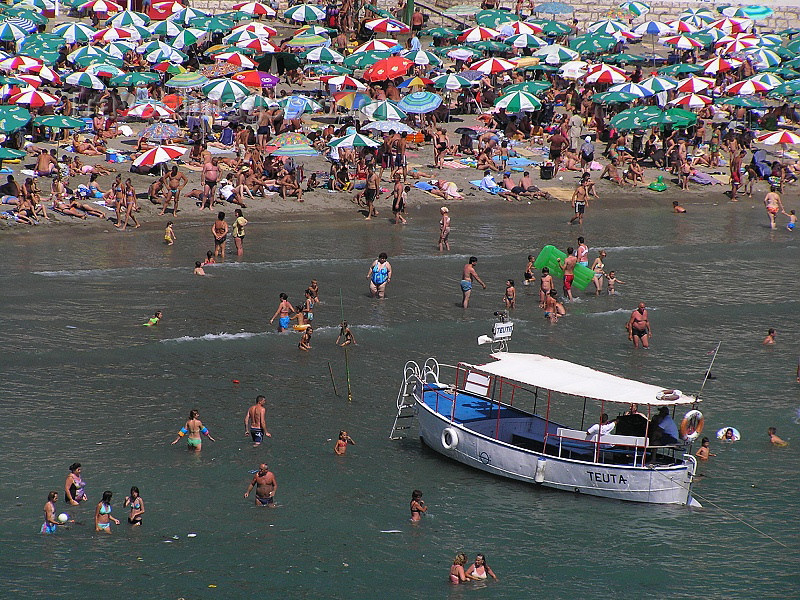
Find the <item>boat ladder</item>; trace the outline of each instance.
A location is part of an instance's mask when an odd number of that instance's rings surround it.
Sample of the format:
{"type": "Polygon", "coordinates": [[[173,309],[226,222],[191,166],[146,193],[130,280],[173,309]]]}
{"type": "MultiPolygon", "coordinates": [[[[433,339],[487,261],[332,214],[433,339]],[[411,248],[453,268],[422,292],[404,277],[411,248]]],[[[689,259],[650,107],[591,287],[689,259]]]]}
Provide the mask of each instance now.
{"type": "Polygon", "coordinates": [[[417,363],[413,361],[408,361],[405,367],[403,381],[400,387],[396,401],[397,411],[393,426],[390,435],[390,440],[397,440],[404,439],[405,435],[403,432],[412,428],[411,421],[417,414],[416,399],[412,391],[414,383],[421,380],[421,371],[417,363]]]}

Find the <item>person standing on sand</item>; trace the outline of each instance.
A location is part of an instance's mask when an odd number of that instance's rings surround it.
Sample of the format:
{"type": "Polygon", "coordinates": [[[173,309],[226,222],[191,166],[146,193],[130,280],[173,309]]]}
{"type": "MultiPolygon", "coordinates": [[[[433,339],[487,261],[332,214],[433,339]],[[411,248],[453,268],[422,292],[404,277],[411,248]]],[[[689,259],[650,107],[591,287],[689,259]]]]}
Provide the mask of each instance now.
{"type": "Polygon", "coordinates": [[[652,336],[651,326],[650,325],[648,312],[645,303],[640,302],[637,308],[632,313],[626,327],[628,331],[628,339],[632,341],[635,348],[639,348],[639,339],[641,341],[643,348],[647,349],[649,346],[649,340],[652,336]]]}
{"type": "Polygon", "coordinates": [[[780,212],[786,216],[786,213],[782,204],[780,194],[776,191],[776,187],[772,186],[770,190],[766,195],[764,199],[764,203],[770,222],[770,228],[774,230],[777,228],[776,221],[776,215],[780,212]]]}
{"type": "Polygon", "coordinates": [[[215,156],[203,164],[202,176],[203,186],[203,201],[201,205],[201,210],[207,207],[210,211],[214,203],[215,188],[219,179],[220,171],[218,165],[218,160],[215,156]]]}
{"type": "Polygon", "coordinates": [[[574,212],[574,216],[569,220],[569,224],[573,224],[577,220],[580,226],[583,224],[583,216],[588,203],[588,197],[593,194],[595,198],[599,198],[588,173],[586,173],[582,176],[578,186],[574,192],[571,201],[574,212]]]}
{"type": "Polygon", "coordinates": [[[557,258],[557,263],[563,270],[564,274],[563,287],[564,294],[570,301],[574,300],[571,290],[574,277],[574,269],[577,263],[577,257],[573,255],[574,249],[571,247],[567,247],[567,256],[562,263],[562,258],[557,258]]]}
{"type": "Polygon", "coordinates": [[[468,308],[473,282],[477,281],[485,291],[486,286],[477,273],[474,266],[478,261],[477,257],[472,256],[464,267],[462,273],[462,278],[460,284],[462,292],[462,306],[465,310],[468,308]]]}
{"type": "Polygon", "coordinates": [[[377,200],[380,183],[380,179],[371,166],[368,170],[368,174],[364,196],[367,207],[367,216],[365,220],[370,220],[374,216],[378,216],[379,213],[374,209],[374,202],[377,200]]]}
{"type": "Polygon", "coordinates": [[[277,489],[277,483],[273,473],[269,469],[267,464],[263,463],[259,465],[259,469],[255,474],[244,495],[244,498],[248,498],[250,492],[255,488],[255,502],[257,506],[274,508],[276,506],[274,502],[274,496],[277,489]]]}
{"type": "Polygon", "coordinates": [[[173,216],[176,216],[178,212],[178,205],[181,191],[189,181],[183,173],[179,172],[177,165],[173,165],[172,169],[168,174],[164,176],[163,180],[166,184],[167,189],[159,216],[164,215],[171,202],[173,204],[173,216]]]}
{"type": "Polygon", "coordinates": [[[253,441],[253,447],[257,447],[262,443],[264,436],[271,437],[271,433],[267,430],[265,420],[265,405],[266,399],[264,395],[259,395],[256,399],[255,404],[250,407],[247,412],[244,420],[245,428],[245,435],[250,435],[253,441]]]}
{"type": "Polygon", "coordinates": [[[225,244],[229,230],[229,226],[225,221],[225,212],[220,211],[218,214],[217,219],[212,227],[212,233],[214,240],[214,256],[220,256],[223,260],[225,256],[225,244]]]}

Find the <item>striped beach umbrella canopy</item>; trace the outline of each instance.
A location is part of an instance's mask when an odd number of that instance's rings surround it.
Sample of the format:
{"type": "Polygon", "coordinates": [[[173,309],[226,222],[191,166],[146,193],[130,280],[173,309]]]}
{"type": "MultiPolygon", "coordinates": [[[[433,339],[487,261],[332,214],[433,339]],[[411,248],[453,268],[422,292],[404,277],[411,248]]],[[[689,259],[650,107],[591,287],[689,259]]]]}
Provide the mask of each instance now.
{"type": "Polygon", "coordinates": [[[782,79],[771,73],[761,73],[754,76],[748,80],[753,81],[765,86],[769,90],[776,88],[784,83],[782,79]]]}
{"type": "Polygon", "coordinates": [[[189,7],[186,7],[179,10],[170,16],[169,20],[187,27],[193,19],[205,17],[209,16],[209,14],[201,10],[189,7]]]}
{"type": "Polygon", "coordinates": [[[470,28],[462,32],[457,39],[460,42],[475,42],[494,39],[500,37],[500,32],[494,29],[490,28],[477,26],[477,27],[470,28]]]}
{"type": "Polygon", "coordinates": [[[211,100],[230,104],[242,101],[252,93],[245,85],[227,78],[213,80],[202,86],[201,90],[205,96],[211,100]]]}
{"type": "Polygon", "coordinates": [[[483,56],[482,52],[474,48],[463,46],[459,47],[451,47],[447,48],[446,56],[454,60],[469,61],[479,58],[483,56]]]}
{"type": "Polygon", "coordinates": [[[715,21],[709,24],[709,28],[717,29],[727,34],[746,32],[752,28],[753,24],[753,20],[727,17],[715,21]]]}
{"type": "Polygon", "coordinates": [[[538,110],[542,107],[541,101],[531,94],[523,91],[515,91],[500,97],[495,103],[495,107],[499,109],[503,108],[509,113],[531,112],[538,110]]]}
{"type": "Polygon", "coordinates": [[[276,16],[276,11],[269,6],[261,2],[253,1],[248,2],[241,2],[233,5],[234,9],[248,14],[252,16],[269,16],[271,17],[276,16]]]}
{"type": "Polygon", "coordinates": [[[621,92],[606,91],[608,92],[596,93],[591,96],[592,101],[599,104],[610,104],[629,103],[637,98],[635,95],[621,92]]]}
{"type": "Polygon", "coordinates": [[[736,83],[729,86],[725,89],[725,93],[729,95],[740,95],[744,96],[767,92],[772,89],[759,82],[748,79],[736,83]]]}
{"type": "MultiPolygon", "coordinates": [[[[117,66],[103,63],[97,63],[90,65],[84,69],[84,72],[99,77],[113,77],[125,74],[125,72],[117,66]]],[[[148,74],[157,77],[157,75],[153,73],[148,74]]]]}
{"type": "Polygon", "coordinates": [[[270,106],[275,102],[259,94],[252,94],[239,103],[238,107],[245,111],[251,111],[257,108],[265,108],[270,106]]]}
{"type": "Polygon", "coordinates": [[[132,29],[111,26],[97,31],[93,36],[93,40],[97,42],[102,42],[106,43],[118,40],[129,40],[136,41],[142,39],[132,29]]]}
{"type": "Polygon", "coordinates": [[[504,59],[491,57],[474,63],[469,67],[473,70],[486,74],[494,74],[512,70],[517,66],[504,59]]]}
{"type": "Polygon", "coordinates": [[[102,47],[102,50],[106,52],[110,55],[119,59],[124,59],[125,54],[131,50],[135,50],[137,46],[135,42],[124,40],[117,40],[117,41],[109,43],[102,47]]]}
{"type": "Polygon", "coordinates": [[[6,21],[4,22],[0,22],[0,41],[10,41],[14,42],[22,40],[28,35],[28,32],[13,24],[6,21]]]}
{"type": "Polygon", "coordinates": [[[628,78],[626,72],[622,69],[603,63],[592,65],[587,71],[585,78],[586,83],[598,83],[617,84],[625,82],[628,78]]]}
{"type": "Polygon", "coordinates": [[[755,36],[758,40],[759,46],[766,47],[778,47],[782,45],[783,39],[779,35],[775,34],[763,34],[755,36]]]}
{"type": "Polygon", "coordinates": [[[505,43],[517,48],[541,48],[549,45],[546,41],[532,34],[523,33],[512,36],[505,39],[505,43]]]}
{"type": "Polygon", "coordinates": [[[540,35],[543,31],[543,28],[538,24],[533,22],[517,21],[508,24],[515,35],[522,34],[540,35]]]}
{"type": "Polygon", "coordinates": [[[371,102],[361,107],[360,110],[366,117],[373,120],[392,121],[400,121],[406,118],[408,115],[393,102],[389,100],[382,100],[384,101],[371,102]]]}
{"type": "Polygon", "coordinates": [[[293,35],[308,34],[320,35],[330,37],[338,33],[338,30],[315,24],[305,24],[296,29],[293,35]]]}
{"type": "Polygon", "coordinates": [[[267,153],[274,156],[296,157],[301,156],[316,156],[319,154],[314,148],[307,144],[292,145],[288,144],[267,153]]]}
{"type": "Polygon", "coordinates": [[[640,84],[629,82],[627,83],[623,83],[611,86],[608,91],[628,94],[636,98],[642,98],[654,95],[653,92],[646,87],[640,84]]]}
{"type": "MultiPolygon", "coordinates": [[[[28,74],[20,74],[14,79],[18,79],[22,81],[22,84],[19,86],[20,90],[18,91],[24,91],[27,86],[37,89],[43,84],[42,79],[36,75],[28,74]]],[[[2,96],[8,96],[9,94],[4,89],[2,96]]]]}
{"type": "Polygon", "coordinates": [[[285,146],[308,145],[312,144],[311,140],[306,136],[299,132],[284,132],[271,139],[269,143],[272,146],[281,147],[285,146]]]}
{"type": "Polygon", "coordinates": [[[613,19],[604,19],[590,24],[587,28],[587,32],[592,32],[603,33],[608,35],[612,35],[617,32],[622,31],[628,31],[628,26],[623,22],[613,19]]]}
{"type": "Polygon", "coordinates": [[[677,88],[678,82],[668,77],[656,76],[652,76],[640,82],[640,85],[649,90],[654,94],[668,91],[677,88]]]}
{"type": "Polygon", "coordinates": [[[285,18],[299,22],[312,22],[324,19],[325,15],[325,11],[316,6],[307,4],[300,4],[290,8],[283,13],[284,18],[285,18]]]}
{"type": "Polygon", "coordinates": [[[679,20],[678,18],[673,20],[669,20],[664,22],[669,26],[671,33],[678,34],[689,33],[693,33],[699,30],[699,28],[692,24],[688,22],[679,20]]]}
{"type": "Polygon", "coordinates": [[[660,44],[671,46],[680,49],[686,49],[699,48],[703,47],[703,44],[695,39],[686,35],[677,35],[673,36],[663,37],[659,39],[660,44]]]}
{"type": "Polygon", "coordinates": [[[161,141],[181,137],[181,129],[175,125],[162,122],[156,122],[146,127],[139,132],[138,137],[142,138],[146,138],[150,140],[161,141]]]}
{"type": "Polygon", "coordinates": [[[515,91],[524,91],[535,96],[552,87],[552,84],[546,81],[524,81],[526,82],[508,85],[503,88],[503,94],[515,91]]]}
{"type": "Polygon", "coordinates": [[[300,34],[285,42],[286,45],[292,47],[308,47],[321,46],[330,43],[329,37],[313,34],[300,34]]]}
{"type": "Polygon", "coordinates": [[[752,61],[757,68],[766,68],[778,66],[782,61],[781,57],[775,52],[766,48],[754,48],[746,51],[745,55],[752,60],[752,61]]]}
{"type": "Polygon", "coordinates": [[[133,106],[126,111],[124,116],[144,118],[161,118],[173,116],[175,112],[165,104],[159,102],[147,101],[133,106]]]}
{"type": "Polygon", "coordinates": [[[437,109],[442,103],[443,99],[440,95],[429,92],[417,92],[406,95],[396,106],[406,113],[423,114],[431,112],[437,109]]]}
{"type": "Polygon", "coordinates": [[[261,35],[255,32],[241,29],[243,30],[233,31],[228,35],[224,37],[222,41],[226,44],[236,44],[241,41],[249,41],[261,38],[268,39],[269,35],[261,35]]]}
{"type": "Polygon", "coordinates": [[[106,24],[119,27],[136,26],[147,26],[150,22],[150,18],[146,14],[129,10],[123,10],[106,21],[106,24]]]}
{"type": "Polygon", "coordinates": [[[701,8],[690,8],[682,11],[679,15],[679,19],[690,23],[701,28],[713,23],[716,19],[714,15],[709,9],[701,8]]]}
{"type": "Polygon", "coordinates": [[[444,10],[443,14],[451,16],[467,16],[476,14],[476,8],[474,4],[460,4],[453,6],[449,7],[444,10]]]}
{"type": "Polygon", "coordinates": [[[274,44],[264,37],[256,37],[258,38],[247,40],[242,40],[236,43],[236,47],[240,49],[258,53],[269,52],[276,52],[280,51],[279,47],[274,44]]]}
{"type": "Polygon", "coordinates": [[[233,74],[230,78],[241,83],[248,87],[260,88],[269,87],[274,87],[279,83],[280,79],[278,76],[266,72],[255,70],[246,70],[233,74]]]}
{"type": "Polygon", "coordinates": [[[379,147],[381,143],[357,133],[338,138],[334,138],[327,144],[331,147],[341,148],[364,147],[379,147]]]}
{"type": "Polygon", "coordinates": [[[65,82],[68,84],[95,90],[104,90],[106,87],[104,83],[96,76],[88,73],[79,71],[71,74],[66,77],[65,82]]]}
{"type": "Polygon", "coordinates": [[[96,13],[107,14],[115,13],[123,10],[123,7],[109,0],[91,0],[79,5],[78,8],[81,11],[92,11],[96,13]]]}
{"type": "Polygon", "coordinates": [[[648,20],[637,26],[632,29],[633,33],[640,35],[653,35],[662,36],[671,33],[670,26],[663,22],[652,20],[648,20]]]}
{"type": "Polygon", "coordinates": [[[152,8],[162,15],[166,14],[168,19],[185,8],[185,6],[179,2],[171,0],[166,0],[164,1],[156,2],[152,4],[152,8]]]}
{"type": "Polygon", "coordinates": [[[579,58],[579,53],[562,45],[554,44],[539,49],[533,53],[533,56],[537,57],[542,61],[550,65],[557,65],[579,58]]]}
{"type": "Polygon", "coordinates": [[[277,102],[280,107],[284,109],[286,119],[298,118],[301,114],[319,112],[323,110],[323,106],[309,97],[301,94],[295,94],[281,99],[277,102]]]}
{"type": "Polygon", "coordinates": [[[688,109],[701,108],[712,103],[712,99],[709,97],[704,95],[689,93],[670,101],[670,104],[688,109]]]}
{"type": "Polygon", "coordinates": [[[213,55],[213,59],[219,62],[223,62],[241,67],[241,69],[254,69],[257,65],[253,60],[243,54],[235,52],[225,52],[213,55]]]}
{"type": "Polygon", "coordinates": [[[166,163],[177,159],[185,154],[189,148],[171,145],[162,145],[145,152],[133,161],[133,166],[141,167],[142,166],[146,167],[166,163]]]}
{"type": "Polygon", "coordinates": [[[8,104],[24,105],[33,108],[36,108],[60,104],[60,100],[54,96],[31,88],[28,90],[9,97],[8,104]]]}
{"type": "Polygon", "coordinates": [[[721,9],[720,13],[727,17],[754,20],[759,20],[767,18],[773,15],[773,9],[769,7],[760,5],[751,5],[747,6],[728,6],[721,9]]]}
{"type": "Polygon", "coordinates": [[[545,19],[532,19],[525,22],[538,27],[542,30],[539,32],[547,36],[557,36],[568,35],[572,30],[570,26],[564,23],[558,21],[545,19]]]}
{"type": "Polygon", "coordinates": [[[698,93],[706,90],[713,86],[715,82],[713,78],[702,77],[698,76],[693,76],[680,81],[675,89],[677,92],[684,93],[698,93]]]}
{"type": "Polygon", "coordinates": [[[232,19],[226,18],[220,15],[209,15],[209,16],[193,18],[188,23],[189,27],[198,28],[208,32],[219,33],[226,33],[231,31],[236,24],[236,22],[232,19]]]}
{"type": "Polygon", "coordinates": [[[741,65],[743,61],[734,57],[726,58],[718,56],[701,64],[704,73],[711,74],[715,74],[719,72],[725,72],[734,69],[741,65]]]}
{"type": "Polygon", "coordinates": [[[458,30],[447,27],[435,27],[421,32],[421,35],[425,36],[429,36],[435,38],[453,38],[457,37],[461,33],[458,30]]]}
{"type": "Polygon", "coordinates": [[[85,57],[90,57],[96,62],[104,62],[108,60],[114,58],[109,54],[103,50],[95,46],[84,46],[67,55],[67,60],[74,63],[79,60],[85,57]]]}
{"type": "Polygon", "coordinates": [[[346,89],[359,90],[367,90],[367,85],[355,78],[349,75],[339,75],[337,76],[323,76],[321,79],[324,83],[340,90],[346,89]]]}
{"type": "Polygon", "coordinates": [[[391,131],[395,131],[395,133],[413,133],[415,130],[404,123],[397,121],[373,121],[365,125],[361,128],[367,130],[372,130],[387,133],[391,131]]]}
{"type": "Polygon", "coordinates": [[[165,85],[168,87],[183,89],[199,88],[209,83],[209,79],[203,75],[193,72],[188,72],[176,75],[167,81],[165,85]]]}
{"type": "Polygon", "coordinates": [[[27,18],[21,17],[3,15],[0,23],[7,23],[15,26],[21,29],[28,34],[30,34],[36,31],[38,27],[37,23],[27,18]]]}
{"type": "Polygon", "coordinates": [[[0,63],[0,69],[7,71],[20,70],[29,67],[42,65],[44,61],[23,55],[19,55],[3,59],[0,63]]]}
{"type": "Polygon", "coordinates": [[[398,52],[402,51],[402,46],[400,46],[396,40],[388,39],[373,39],[359,46],[353,50],[353,54],[375,51],[388,52],[398,52]]]}
{"type": "Polygon", "coordinates": [[[426,66],[428,65],[437,66],[442,64],[441,59],[433,53],[422,50],[417,51],[412,51],[403,53],[403,57],[413,62],[414,64],[426,66]]]}
{"type": "Polygon", "coordinates": [[[348,110],[357,110],[372,102],[372,98],[368,94],[357,91],[342,91],[333,93],[333,97],[336,105],[347,109],[348,110]]]}
{"type": "Polygon", "coordinates": [[[208,32],[199,28],[190,27],[182,30],[172,39],[171,44],[174,48],[181,49],[199,42],[206,36],[208,32]]]}
{"type": "Polygon", "coordinates": [[[411,30],[409,26],[404,23],[393,18],[383,18],[367,21],[364,25],[366,28],[380,33],[399,34],[409,33],[411,30]]]}
{"type": "Polygon", "coordinates": [[[153,22],[148,28],[154,35],[173,37],[177,36],[183,29],[183,27],[171,20],[167,19],[167,20],[153,22]]]}
{"type": "Polygon", "coordinates": [[[260,37],[266,37],[268,38],[277,35],[277,31],[273,28],[258,22],[252,22],[247,24],[239,25],[232,30],[232,34],[242,32],[248,32],[260,37]]]}
{"type": "Polygon", "coordinates": [[[454,74],[446,74],[433,79],[434,87],[438,89],[456,90],[471,87],[473,82],[469,80],[454,74]]]}
{"type": "Polygon", "coordinates": [[[143,55],[147,61],[154,64],[166,61],[172,62],[178,64],[188,61],[188,56],[179,50],[172,48],[167,49],[158,49],[149,52],[143,55]]]}
{"type": "Polygon", "coordinates": [[[352,74],[353,70],[346,67],[345,66],[332,63],[309,63],[302,68],[308,71],[312,71],[317,74],[322,75],[333,75],[352,74]]]}
{"type": "Polygon", "coordinates": [[[769,145],[784,144],[796,144],[800,143],[800,135],[784,130],[777,130],[779,131],[770,132],[757,136],[756,141],[769,145]]]}
{"type": "Polygon", "coordinates": [[[53,33],[55,33],[62,37],[66,42],[71,44],[77,42],[87,42],[92,39],[97,30],[96,30],[88,25],[78,22],[74,22],[72,23],[64,23],[53,28],[53,33]]]}
{"type": "Polygon", "coordinates": [[[641,16],[645,14],[650,11],[650,6],[644,3],[637,0],[632,1],[624,2],[619,5],[621,9],[635,16],[641,16]]]}
{"type": "Polygon", "coordinates": [[[308,60],[314,62],[329,62],[342,63],[344,59],[344,56],[338,52],[329,48],[323,47],[319,47],[308,50],[301,55],[308,60]]]}
{"type": "Polygon", "coordinates": [[[8,17],[20,17],[31,21],[37,25],[45,25],[48,23],[48,19],[42,13],[42,9],[35,8],[31,6],[21,3],[18,5],[6,8],[3,14],[8,17]]]}

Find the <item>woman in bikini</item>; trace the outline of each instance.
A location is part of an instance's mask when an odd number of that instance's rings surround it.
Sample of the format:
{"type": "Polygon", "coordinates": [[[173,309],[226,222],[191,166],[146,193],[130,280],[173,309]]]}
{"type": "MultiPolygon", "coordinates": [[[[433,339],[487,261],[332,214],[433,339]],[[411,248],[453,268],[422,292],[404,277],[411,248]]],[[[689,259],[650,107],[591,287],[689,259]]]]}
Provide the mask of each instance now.
{"type": "Polygon", "coordinates": [[[133,218],[134,228],[139,228],[140,224],[133,213],[137,210],[136,193],[132,185],[131,178],[126,179],[124,186],[123,198],[120,202],[120,206],[125,210],[125,221],[120,228],[119,217],[115,226],[119,228],[122,231],[126,229],[129,220],[133,218]]]}
{"type": "Polygon", "coordinates": [[[87,218],[86,214],[72,207],[73,206],[65,201],[65,188],[60,175],[57,175],[52,182],[51,187],[51,202],[52,200],[51,210],[58,212],[65,215],[77,217],[83,219],[87,218]]]}
{"type": "Polygon", "coordinates": [[[596,289],[596,295],[599,296],[603,288],[603,278],[605,274],[603,261],[606,256],[606,252],[602,249],[595,259],[591,267],[594,272],[593,282],[596,289]]]}
{"type": "Polygon", "coordinates": [[[464,567],[467,561],[467,556],[464,552],[456,554],[449,572],[449,581],[453,584],[466,583],[464,582],[470,581],[465,572],[464,567]]]}
{"type": "Polygon", "coordinates": [[[495,580],[498,579],[486,562],[485,556],[482,554],[477,554],[475,561],[466,571],[466,577],[473,580],[485,580],[489,577],[495,580]]]}
{"type": "Polygon", "coordinates": [[[97,532],[101,532],[111,534],[111,530],[110,526],[112,521],[117,525],[119,525],[120,521],[111,515],[112,509],[111,504],[112,492],[107,490],[103,493],[101,501],[97,504],[95,514],[95,527],[97,532]]]}

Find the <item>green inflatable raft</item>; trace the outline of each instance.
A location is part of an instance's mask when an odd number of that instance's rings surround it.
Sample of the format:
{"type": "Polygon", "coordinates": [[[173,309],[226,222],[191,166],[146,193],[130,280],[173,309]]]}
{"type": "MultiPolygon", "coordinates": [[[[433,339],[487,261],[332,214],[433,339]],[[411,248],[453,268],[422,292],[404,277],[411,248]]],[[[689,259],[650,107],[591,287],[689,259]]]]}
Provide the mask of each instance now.
{"type": "MultiPolygon", "coordinates": [[[[568,255],[552,245],[545,245],[536,258],[534,265],[535,268],[540,269],[547,267],[551,275],[556,277],[563,278],[564,274],[557,261],[560,257],[562,264],[568,255]]],[[[594,276],[594,272],[590,269],[581,265],[576,265],[574,272],[574,277],[573,286],[583,291],[591,282],[594,276]]]]}

